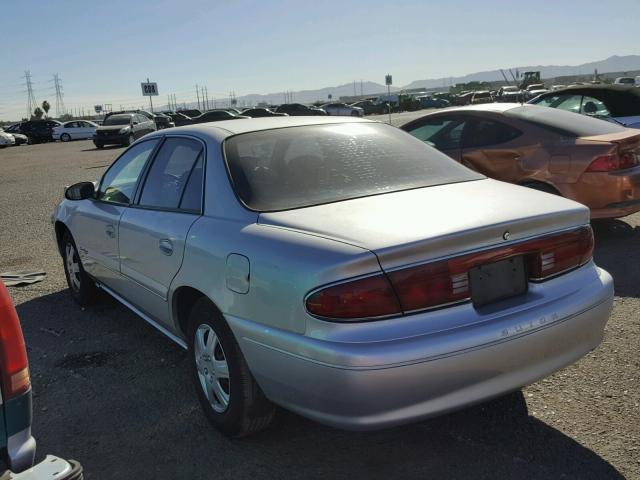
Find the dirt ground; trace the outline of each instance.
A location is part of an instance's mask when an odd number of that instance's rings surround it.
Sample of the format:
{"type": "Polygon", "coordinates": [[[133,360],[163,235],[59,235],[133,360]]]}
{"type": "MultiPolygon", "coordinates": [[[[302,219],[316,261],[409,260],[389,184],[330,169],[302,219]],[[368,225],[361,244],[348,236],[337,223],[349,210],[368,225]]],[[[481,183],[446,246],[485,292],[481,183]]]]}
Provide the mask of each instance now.
{"type": "Polygon", "coordinates": [[[19,269],[44,269],[48,276],[41,284],[9,288],[22,320],[30,357],[34,395],[34,433],[38,442],[38,459],[49,453],[81,461],[88,479],[136,478],[173,479],[343,478],[351,480],[363,478],[455,478],[574,479],[640,478],[640,214],[615,221],[596,224],[596,262],[612,274],[617,285],[614,309],[601,346],[576,364],[514,394],[478,406],[421,423],[378,432],[354,433],[331,429],[282,410],[270,430],[245,440],[228,440],[210,428],[200,409],[187,374],[186,353],[129,311],[108,299],[82,312],[67,293],[61,261],[54,244],[50,216],[56,203],[61,199],[64,186],[78,181],[97,179],[123,149],[96,150],[90,141],[74,142],[15,147],[0,150],[0,272],[19,269]]]}

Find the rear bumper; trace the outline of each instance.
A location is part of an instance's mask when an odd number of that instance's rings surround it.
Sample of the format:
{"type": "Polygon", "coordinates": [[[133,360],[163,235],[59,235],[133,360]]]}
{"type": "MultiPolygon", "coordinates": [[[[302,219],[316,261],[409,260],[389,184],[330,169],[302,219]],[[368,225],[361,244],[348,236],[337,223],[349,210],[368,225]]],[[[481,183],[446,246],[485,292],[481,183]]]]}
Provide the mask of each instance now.
{"type": "Polygon", "coordinates": [[[640,166],[629,169],[609,173],[601,172],[584,173],[575,184],[558,185],[563,195],[584,204],[590,208],[592,219],[623,217],[640,211],[640,166]]]}
{"type": "Polygon", "coordinates": [[[607,205],[605,208],[591,210],[591,219],[612,218],[620,218],[640,211],[640,199],[618,202],[607,205]]]}
{"type": "Polygon", "coordinates": [[[79,463],[73,460],[67,461],[52,455],[47,455],[44,460],[26,471],[19,473],[12,472],[9,477],[12,480],[32,480],[36,479],[67,480],[83,480],[83,468],[79,463]]]}
{"type": "MultiPolygon", "coordinates": [[[[487,320],[421,335],[395,330],[392,339],[371,341],[370,335],[363,335],[360,341],[341,342],[275,331],[232,317],[226,317],[238,340],[252,372],[269,399],[285,407],[320,422],[342,428],[360,430],[380,428],[416,421],[475,403],[520,388],[572,363],[599,345],[612,307],[613,281],[608,273],[590,264],[566,276],[559,288],[563,293],[552,300],[524,310],[509,309],[483,314],[487,320]],[[572,290],[567,283],[575,282],[572,290]]],[[[463,315],[468,305],[441,310],[447,315],[463,315]]],[[[431,322],[428,313],[411,316],[413,321],[431,322]]],[[[533,288],[532,299],[539,294],[533,288]]]]}
{"type": "Polygon", "coordinates": [[[114,135],[94,135],[93,140],[94,144],[108,145],[113,144],[123,144],[127,142],[130,134],[116,134],[114,135]]]}

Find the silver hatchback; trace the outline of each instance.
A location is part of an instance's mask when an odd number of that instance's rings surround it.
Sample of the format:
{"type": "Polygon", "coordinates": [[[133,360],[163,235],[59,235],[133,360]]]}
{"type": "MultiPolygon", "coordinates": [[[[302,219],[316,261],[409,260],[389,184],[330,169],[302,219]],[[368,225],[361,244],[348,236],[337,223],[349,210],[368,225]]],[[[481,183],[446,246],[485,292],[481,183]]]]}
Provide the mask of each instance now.
{"type": "Polygon", "coordinates": [[[229,436],[247,435],[268,426],[276,404],[323,423],[349,429],[373,429],[415,421],[521,388],[577,360],[599,344],[613,303],[612,277],[592,261],[593,239],[587,207],[556,196],[484,178],[395,127],[355,118],[284,117],[222,122],[159,131],[135,143],[114,162],[97,184],[86,182],[70,186],[54,214],[55,232],[71,293],[80,305],[89,305],[97,288],[104,290],[189,351],[190,370],[200,402],[211,423],[229,436]]]}

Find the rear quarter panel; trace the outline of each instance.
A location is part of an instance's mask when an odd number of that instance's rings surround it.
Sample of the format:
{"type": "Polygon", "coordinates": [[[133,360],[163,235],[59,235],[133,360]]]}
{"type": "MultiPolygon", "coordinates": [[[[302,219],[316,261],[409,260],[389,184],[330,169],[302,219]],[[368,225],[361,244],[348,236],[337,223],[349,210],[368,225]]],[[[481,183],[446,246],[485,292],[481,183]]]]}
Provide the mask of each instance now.
{"type": "Polygon", "coordinates": [[[309,291],[322,285],[351,277],[381,271],[375,256],[367,250],[344,243],[283,228],[216,218],[202,217],[192,227],[188,238],[182,267],[173,282],[171,298],[180,286],[189,286],[202,292],[212,300],[223,314],[253,321],[271,327],[299,333],[305,333],[308,315],[304,307],[304,298],[309,291]],[[249,291],[245,294],[237,293],[228,288],[226,280],[227,258],[232,254],[242,255],[250,260],[249,291]]]}

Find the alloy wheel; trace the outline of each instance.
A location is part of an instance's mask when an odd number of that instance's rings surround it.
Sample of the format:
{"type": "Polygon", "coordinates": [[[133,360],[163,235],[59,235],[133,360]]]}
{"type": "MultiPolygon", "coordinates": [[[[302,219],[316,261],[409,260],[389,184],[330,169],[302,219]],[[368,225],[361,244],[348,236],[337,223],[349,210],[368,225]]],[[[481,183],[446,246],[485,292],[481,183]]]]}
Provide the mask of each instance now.
{"type": "Polygon", "coordinates": [[[230,389],[229,368],[223,348],[221,343],[213,328],[206,324],[201,324],[196,331],[194,346],[194,353],[197,371],[200,385],[206,397],[214,411],[222,413],[228,408],[230,400],[230,389]]]}
{"type": "Polygon", "coordinates": [[[80,264],[79,259],[74,247],[71,243],[67,243],[65,251],[65,260],[70,283],[72,288],[77,292],[80,291],[81,284],[80,271],[80,264]]]}

